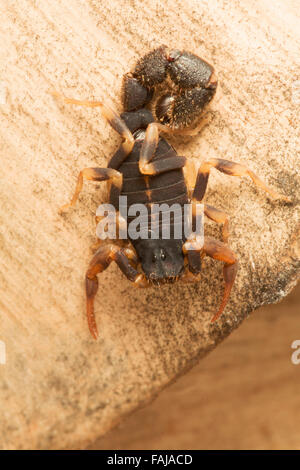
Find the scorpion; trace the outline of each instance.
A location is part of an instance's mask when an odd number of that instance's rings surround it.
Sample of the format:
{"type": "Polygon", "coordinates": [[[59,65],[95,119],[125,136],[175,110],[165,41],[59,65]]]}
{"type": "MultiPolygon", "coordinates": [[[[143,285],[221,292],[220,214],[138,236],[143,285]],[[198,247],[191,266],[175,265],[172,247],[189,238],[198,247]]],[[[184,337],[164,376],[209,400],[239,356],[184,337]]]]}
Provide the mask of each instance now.
{"type": "Polygon", "coordinates": [[[225,212],[203,202],[212,167],[227,175],[240,177],[249,176],[255,185],[269,193],[273,197],[290,202],[288,198],[272,190],[254,173],[245,165],[218,158],[211,158],[202,162],[198,169],[186,157],[177,155],[176,151],[161,134],[196,134],[200,130],[205,110],[215,95],[218,81],[213,67],[206,61],[192,53],[162,46],[149,52],[138,60],[133,70],[123,76],[122,97],[123,111],[120,115],[104,102],[94,101],[81,101],[68,98],[56,92],[51,93],[66,103],[100,108],[101,114],[122,138],[122,143],[105,168],[85,168],[80,171],[75,192],[70,202],[60,208],[61,213],[75,204],[82,189],[84,180],[97,181],[106,181],[108,185],[109,201],[117,211],[117,229],[125,225],[119,196],[125,196],[130,204],[146,204],[148,215],[143,223],[153,222],[151,209],[154,204],[163,204],[170,221],[172,232],[167,239],[162,236],[162,222],[156,222],[160,228],[159,237],[120,238],[101,241],[87,269],[85,280],[87,320],[92,336],[97,340],[98,334],[94,310],[94,301],[98,288],[98,274],[102,272],[114,261],[129,280],[137,287],[159,286],[164,283],[173,283],[178,280],[189,282],[198,282],[203,258],[207,256],[224,263],[223,274],[225,285],[221,305],[210,321],[215,322],[225,310],[238,269],[238,259],[228,244],[229,230],[229,218],[225,212]],[[199,204],[202,205],[205,216],[222,226],[222,242],[209,236],[199,237],[193,232],[188,236],[183,235],[179,238],[174,236],[176,225],[184,223],[170,212],[174,202],[183,208],[186,203],[190,205],[194,227],[199,204]]]}

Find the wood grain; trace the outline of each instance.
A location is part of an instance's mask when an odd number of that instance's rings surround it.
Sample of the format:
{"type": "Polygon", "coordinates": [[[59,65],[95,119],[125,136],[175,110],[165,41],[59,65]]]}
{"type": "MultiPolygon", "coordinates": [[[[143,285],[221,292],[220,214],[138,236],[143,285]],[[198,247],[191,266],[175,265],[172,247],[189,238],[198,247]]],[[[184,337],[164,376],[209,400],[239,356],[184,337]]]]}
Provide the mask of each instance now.
{"type": "MultiPolygon", "coordinates": [[[[0,7],[1,18],[0,35],[1,87],[0,124],[1,179],[0,192],[1,247],[0,274],[1,291],[0,340],[6,342],[7,365],[0,365],[0,400],[1,404],[0,445],[4,448],[51,448],[82,447],[111,428],[125,416],[150,400],[177,377],[186,371],[237,327],[248,314],[261,305],[276,302],[290,291],[299,275],[298,214],[295,204],[299,187],[299,149],[298,104],[293,94],[295,80],[299,79],[299,12],[297,0],[231,1],[125,1],[72,0],[66,1],[2,0],[0,7]],[[294,204],[289,206],[269,200],[246,180],[235,179],[215,173],[211,179],[207,199],[210,203],[227,211],[231,218],[231,244],[240,259],[240,271],[227,311],[218,324],[211,325],[209,320],[219,304],[222,293],[222,266],[211,261],[205,261],[201,283],[191,286],[183,285],[136,291],[113,265],[102,275],[96,305],[100,337],[96,343],[89,337],[84,311],[83,278],[95,238],[94,212],[105,194],[102,185],[87,184],[75,209],[61,217],[56,210],[69,199],[79,170],[88,166],[103,166],[119,144],[119,139],[95,110],[57,104],[48,93],[53,89],[79,99],[106,99],[120,111],[120,88],[122,74],[128,71],[140,55],[162,43],[181,49],[191,50],[215,65],[219,79],[219,90],[212,106],[212,122],[195,138],[178,138],[173,142],[179,154],[200,161],[208,157],[222,157],[247,164],[272,187],[294,198],[294,204]]],[[[220,229],[208,222],[207,233],[219,237],[220,229]]]]}

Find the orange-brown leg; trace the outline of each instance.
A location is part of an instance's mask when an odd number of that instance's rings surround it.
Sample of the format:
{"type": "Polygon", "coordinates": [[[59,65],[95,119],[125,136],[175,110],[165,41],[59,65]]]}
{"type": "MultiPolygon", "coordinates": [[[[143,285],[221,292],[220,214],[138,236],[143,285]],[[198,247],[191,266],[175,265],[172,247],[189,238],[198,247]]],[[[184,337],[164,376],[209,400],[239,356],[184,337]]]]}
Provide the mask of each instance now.
{"type": "Polygon", "coordinates": [[[218,311],[213,317],[211,321],[214,322],[220,317],[227,303],[236,275],[238,267],[238,261],[233,251],[224,243],[210,237],[205,237],[203,246],[198,246],[197,242],[189,241],[184,244],[183,249],[184,254],[188,256],[190,251],[191,255],[194,251],[195,254],[200,251],[199,263],[201,263],[201,258],[206,255],[214,259],[224,262],[223,275],[224,275],[225,287],[222,301],[218,311]]]}
{"type": "Polygon", "coordinates": [[[146,287],[148,284],[143,274],[140,274],[136,269],[137,262],[138,262],[136,254],[132,248],[122,248],[116,244],[110,243],[100,246],[99,248],[93,257],[89,265],[86,275],[86,279],[85,283],[86,287],[87,314],[87,318],[90,331],[93,337],[97,340],[98,332],[94,312],[94,299],[98,289],[98,283],[97,274],[104,271],[109,266],[112,261],[115,261],[121,270],[129,280],[133,282],[139,287],[146,287]]]}
{"type": "Polygon", "coordinates": [[[200,280],[200,274],[195,274],[190,271],[189,266],[186,266],[186,268],[183,274],[180,279],[183,282],[188,283],[192,283],[199,282],[200,280]]]}
{"type": "Polygon", "coordinates": [[[157,123],[150,123],[147,128],[144,141],[143,141],[140,153],[139,166],[140,172],[145,175],[155,175],[175,169],[178,169],[184,167],[186,162],[186,157],[176,156],[151,162],[151,161],[155,154],[159,139],[159,131],[171,133],[174,131],[161,124],[157,123]]]}
{"type": "Polygon", "coordinates": [[[116,165],[110,166],[116,169],[122,162],[131,152],[134,145],[134,138],[131,132],[119,115],[111,108],[107,105],[101,102],[95,101],[82,101],[68,98],[63,95],[56,92],[50,93],[56,98],[62,99],[65,103],[79,105],[89,107],[99,107],[103,116],[108,122],[115,131],[118,132],[123,139],[123,142],[118,152],[116,165]]]}
{"type": "Polygon", "coordinates": [[[229,220],[228,215],[224,212],[212,206],[205,204],[204,205],[204,212],[206,216],[215,222],[221,224],[223,224],[222,231],[222,235],[224,243],[228,243],[229,233],[229,220]]]}
{"type": "Polygon", "coordinates": [[[194,190],[193,197],[198,201],[202,201],[206,191],[208,181],[211,168],[215,168],[221,172],[231,176],[236,176],[240,177],[249,176],[257,187],[259,187],[268,193],[273,197],[283,200],[287,202],[292,202],[289,198],[276,192],[268,187],[258,176],[244,165],[232,162],[227,160],[213,158],[203,162],[200,167],[198,173],[194,190]]]}
{"type": "Polygon", "coordinates": [[[225,287],[222,301],[218,311],[213,317],[211,321],[214,322],[219,318],[223,311],[228,301],[230,294],[237,272],[238,266],[238,262],[236,256],[232,250],[225,244],[221,242],[210,237],[205,237],[204,241],[203,252],[207,255],[214,259],[224,262],[223,274],[225,283],[225,287]]]}
{"type": "Polygon", "coordinates": [[[117,200],[121,190],[122,186],[122,174],[116,170],[109,168],[84,168],[79,174],[75,191],[73,196],[70,202],[62,206],[59,210],[60,213],[66,210],[75,204],[83,187],[83,183],[84,179],[95,181],[104,181],[111,180],[111,188],[110,193],[112,198],[117,200]]]}

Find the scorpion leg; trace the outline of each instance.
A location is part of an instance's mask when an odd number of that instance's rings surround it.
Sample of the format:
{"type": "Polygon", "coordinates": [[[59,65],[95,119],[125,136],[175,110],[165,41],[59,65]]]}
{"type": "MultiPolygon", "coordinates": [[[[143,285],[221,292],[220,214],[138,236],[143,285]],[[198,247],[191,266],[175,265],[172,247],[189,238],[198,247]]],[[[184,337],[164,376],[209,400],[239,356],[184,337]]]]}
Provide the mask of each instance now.
{"type": "Polygon", "coordinates": [[[56,92],[51,92],[52,95],[57,98],[63,99],[64,103],[73,104],[90,107],[100,107],[103,116],[108,122],[115,131],[123,138],[123,142],[118,152],[118,160],[113,168],[117,169],[121,164],[124,159],[130,154],[134,145],[134,138],[131,132],[119,115],[111,108],[107,105],[101,102],[97,101],[82,101],[65,97],[65,96],[56,92]]]}
{"type": "Polygon", "coordinates": [[[228,175],[241,177],[245,176],[249,176],[252,180],[256,186],[261,188],[268,193],[274,198],[277,198],[287,202],[292,202],[289,198],[276,192],[268,187],[258,176],[244,165],[232,162],[227,160],[213,158],[203,162],[200,167],[198,173],[194,190],[193,197],[199,201],[202,201],[206,191],[209,176],[211,168],[215,168],[221,172],[228,175]]]}
{"type": "Polygon", "coordinates": [[[236,275],[238,267],[238,262],[235,254],[226,244],[210,237],[205,237],[203,247],[199,246],[195,241],[188,241],[184,244],[183,249],[184,254],[187,255],[189,251],[200,251],[201,257],[200,259],[206,255],[214,259],[224,262],[223,274],[225,283],[225,287],[222,301],[218,311],[211,320],[213,322],[219,318],[223,311],[227,303],[236,275]]]}
{"type": "Polygon", "coordinates": [[[222,235],[224,243],[228,243],[229,233],[229,220],[228,215],[224,212],[212,206],[205,204],[204,205],[204,212],[207,217],[217,223],[222,224],[223,224],[222,231],[222,235]]]}
{"type": "Polygon", "coordinates": [[[98,334],[94,313],[94,299],[98,289],[98,283],[97,274],[104,271],[109,266],[112,261],[115,261],[121,270],[131,282],[140,287],[146,287],[148,284],[143,274],[141,274],[135,269],[138,261],[135,251],[131,248],[122,248],[116,244],[110,243],[101,246],[94,255],[90,263],[87,271],[85,280],[86,292],[87,318],[90,331],[93,337],[97,340],[98,334]]]}
{"type": "Polygon", "coordinates": [[[116,170],[111,168],[84,168],[79,174],[75,191],[73,196],[70,202],[64,205],[59,209],[59,214],[75,204],[83,187],[83,183],[84,179],[95,181],[100,181],[111,180],[111,200],[117,200],[121,190],[122,186],[122,174],[116,170]]]}
{"type": "MultiPolygon", "coordinates": [[[[196,219],[199,215],[202,216],[203,212],[210,219],[218,223],[223,224],[222,231],[223,242],[228,244],[229,232],[229,219],[226,213],[214,207],[207,204],[202,204],[195,188],[192,192],[191,202],[192,214],[192,227],[193,231],[187,241],[193,243],[193,246],[197,245],[197,249],[192,249],[187,251],[188,271],[194,275],[199,274],[201,270],[201,250],[203,246],[204,240],[203,234],[194,232],[197,225],[196,223],[196,219]]],[[[186,172],[185,177],[188,187],[192,186],[190,182],[194,179],[195,165],[191,161],[189,166],[187,164],[185,168],[186,172]]]]}
{"type": "Polygon", "coordinates": [[[145,138],[142,145],[140,154],[139,165],[140,172],[145,175],[155,175],[176,169],[179,169],[185,166],[186,162],[186,158],[180,156],[172,157],[151,162],[151,161],[155,154],[156,149],[158,144],[159,136],[159,130],[164,132],[173,133],[170,129],[163,125],[158,123],[150,123],[147,128],[145,138]]]}
{"type": "MultiPolygon", "coordinates": [[[[197,193],[194,192],[194,188],[195,180],[197,175],[196,171],[196,167],[193,160],[187,160],[186,164],[184,168],[184,174],[186,185],[188,189],[188,192],[192,201],[192,205],[193,213],[196,214],[197,204],[202,202],[197,197],[197,193]]],[[[222,230],[223,241],[228,244],[229,232],[229,218],[227,214],[219,209],[205,203],[202,207],[204,208],[204,214],[209,218],[215,222],[220,224],[224,224],[222,230]]]]}

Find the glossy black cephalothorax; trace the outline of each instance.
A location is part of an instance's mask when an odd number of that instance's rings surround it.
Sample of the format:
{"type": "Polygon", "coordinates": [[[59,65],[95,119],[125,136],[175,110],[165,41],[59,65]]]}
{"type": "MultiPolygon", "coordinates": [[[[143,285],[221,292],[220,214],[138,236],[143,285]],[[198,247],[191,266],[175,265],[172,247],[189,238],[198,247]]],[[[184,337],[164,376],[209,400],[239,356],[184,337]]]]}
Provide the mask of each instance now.
{"type": "MultiPolygon", "coordinates": [[[[244,165],[217,158],[202,161],[198,168],[183,156],[178,156],[174,148],[160,134],[187,133],[194,134],[199,131],[199,123],[204,111],[216,92],[217,80],[212,66],[193,53],[169,49],[165,46],[161,46],[142,57],[131,72],[124,75],[122,104],[124,112],[120,115],[102,102],[80,101],[63,97],[65,102],[99,108],[111,126],[124,140],[105,168],[85,168],[79,174],[76,190],[70,203],[62,207],[61,211],[75,204],[85,179],[95,181],[108,181],[109,201],[117,212],[118,235],[124,224],[124,195],[128,207],[141,203],[147,210],[139,225],[140,237],[133,236],[128,232],[127,238],[101,240],[86,273],[87,318],[91,333],[96,339],[98,334],[94,313],[94,300],[98,287],[97,275],[108,267],[114,260],[127,278],[139,287],[147,287],[180,280],[190,282],[198,281],[203,257],[208,256],[224,262],[225,289],[221,305],[211,321],[216,321],[224,310],[236,276],[238,263],[235,255],[228,245],[228,218],[225,212],[205,203],[204,199],[211,167],[228,175],[249,176],[255,184],[273,196],[288,200],[265,185],[260,178],[244,165]],[[200,207],[208,218],[222,225],[222,242],[208,236],[200,237],[194,231],[187,236],[182,226],[184,218],[171,210],[175,203],[182,213],[185,205],[190,206],[193,225],[200,207]],[[165,204],[158,218],[151,210],[155,204],[165,204]],[[167,238],[162,232],[167,219],[169,231],[167,238]],[[154,225],[159,230],[155,238],[150,235],[154,225]],[[175,231],[181,225],[181,237],[175,236],[175,231]],[[162,220],[161,213],[169,217],[162,220]]],[[[135,218],[128,216],[128,223],[135,218]]]]}

